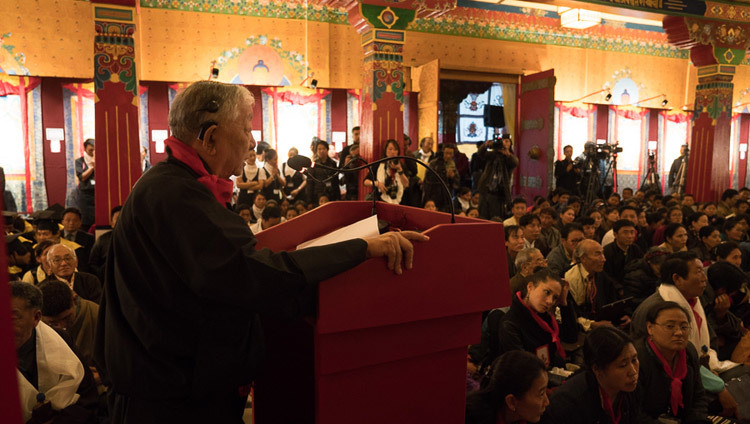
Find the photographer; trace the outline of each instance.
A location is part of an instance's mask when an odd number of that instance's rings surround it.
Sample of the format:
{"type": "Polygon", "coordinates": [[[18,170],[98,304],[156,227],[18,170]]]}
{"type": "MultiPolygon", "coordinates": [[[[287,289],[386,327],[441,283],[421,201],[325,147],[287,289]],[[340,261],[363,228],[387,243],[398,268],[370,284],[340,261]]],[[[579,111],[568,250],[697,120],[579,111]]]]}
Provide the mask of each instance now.
{"type": "Polygon", "coordinates": [[[504,217],[506,204],[510,198],[510,185],[512,170],[518,165],[519,159],[513,155],[512,142],[509,135],[503,135],[503,137],[485,142],[478,150],[479,157],[485,164],[484,170],[479,180],[478,189],[481,194],[479,207],[480,217],[490,219],[495,216],[504,217]]]}
{"type": "Polygon", "coordinates": [[[683,144],[680,148],[680,156],[673,161],[669,172],[668,183],[672,193],[680,192],[680,188],[683,183],[684,177],[687,170],[688,146],[683,144]]]}
{"type": "MultiPolygon", "coordinates": [[[[365,178],[363,184],[367,187],[375,186],[377,189],[374,194],[378,199],[391,204],[400,204],[403,197],[404,191],[409,185],[409,180],[399,159],[394,159],[385,163],[381,163],[378,167],[376,174],[376,181],[372,181],[369,176],[365,178]]],[[[400,147],[396,140],[390,139],[385,142],[384,157],[394,157],[400,155],[400,147]]]]}
{"type": "Polygon", "coordinates": [[[578,177],[581,171],[579,161],[572,161],[573,148],[569,145],[563,147],[564,159],[556,161],[554,170],[556,181],[556,187],[561,187],[566,189],[571,193],[578,193],[578,186],[577,188],[578,177]]]}

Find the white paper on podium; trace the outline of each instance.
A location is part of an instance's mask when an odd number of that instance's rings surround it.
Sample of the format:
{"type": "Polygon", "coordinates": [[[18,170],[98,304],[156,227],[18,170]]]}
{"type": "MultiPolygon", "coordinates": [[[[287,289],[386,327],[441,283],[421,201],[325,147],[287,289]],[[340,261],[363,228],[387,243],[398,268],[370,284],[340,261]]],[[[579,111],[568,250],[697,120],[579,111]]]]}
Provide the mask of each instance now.
{"type": "Polygon", "coordinates": [[[367,218],[336,230],[317,238],[302,243],[297,246],[297,249],[326,245],[339,242],[351,240],[357,238],[365,238],[374,237],[379,235],[377,216],[374,215],[367,218]]]}

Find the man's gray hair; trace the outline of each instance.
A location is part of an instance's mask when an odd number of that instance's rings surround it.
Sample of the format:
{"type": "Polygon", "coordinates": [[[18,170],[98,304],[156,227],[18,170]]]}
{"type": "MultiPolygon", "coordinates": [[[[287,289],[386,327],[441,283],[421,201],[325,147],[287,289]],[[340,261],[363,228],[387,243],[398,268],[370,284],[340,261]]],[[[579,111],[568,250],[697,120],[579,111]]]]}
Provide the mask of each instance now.
{"type": "Polygon", "coordinates": [[[193,83],[178,94],[172,103],[169,113],[169,126],[172,133],[177,139],[186,144],[191,145],[198,136],[202,125],[208,121],[214,121],[218,123],[226,123],[237,118],[239,111],[238,106],[243,99],[247,99],[253,104],[254,99],[251,93],[243,86],[212,81],[199,81],[193,83]]]}
{"type": "Polygon", "coordinates": [[[27,307],[40,310],[42,309],[42,294],[39,288],[31,284],[19,281],[14,281],[9,283],[11,290],[11,297],[27,300],[27,307]]]}
{"type": "Polygon", "coordinates": [[[582,257],[588,253],[589,247],[595,246],[599,244],[599,243],[593,240],[585,239],[579,243],[573,253],[573,260],[578,263],[582,257]]]}
{"type": "Polygon", "coordinates": [[[60,247],[64,248],[70,252],[73,256],[77,258],[77,256],[74,250],[70,247],[66,245],[59,243],[58,244],[52,245],[47,251],[47,259],[51,264],[53,256],[53,253],[52,253],[55,248],[60,247]]]}
{"type": "Polygon", "coordinates": [[[532,261],[532,255],[536,252],[541,252],[538,248],[530,247],[529,248],[525,248],[520,251],[517,255],[515,261],[515,265],[518,270],[524,265],[532,261]]]}

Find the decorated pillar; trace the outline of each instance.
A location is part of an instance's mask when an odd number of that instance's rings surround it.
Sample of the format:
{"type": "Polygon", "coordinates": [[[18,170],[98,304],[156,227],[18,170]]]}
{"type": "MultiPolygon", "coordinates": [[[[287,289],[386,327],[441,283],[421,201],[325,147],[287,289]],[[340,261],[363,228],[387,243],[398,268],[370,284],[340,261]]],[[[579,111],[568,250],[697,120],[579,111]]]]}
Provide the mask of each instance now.
{"type": "Polygon", "coordinates": [[[750,24],[746,22],[722,22],[696,18],[670,16],[664,18],[663,24],[670,43],[682,48],[689,48],[692,63],[698,67],[698,84],[696,88],[695,108],[692,126],[692,137],[685,192],[694,194],[697,201],[717,201],[724,190],[730,187],[731,181],[729,166],[733,85],[732,81],[737,66],[741,64],[745,56],[745,52],[750,45],[750,24]]]}
{"type": "MultiPolygon", "coordinates": [[[[438,16],[451,10],[457,5],[455,1],[422,0],[412,3],[396,3],[386,0],[367,0],[360,2],[347,2],[349,7],[349,20],[361,36],[364,53],[364,70],[361,103],[362,114],[361,121],[360,156],[369,161],[380,158],[387,139],[397,139],[403,153],[403,134],[409,130],[404,128],[404,78],[403,55],[405,43],[405,31],[408,25],[417,18],[429,18],[438,16]]],[[[364,196],[365,190],[360,186],[360,195],[364,196]]]]}
{"type": "Polygon", "coordinates": [[[386,5],[370,4],[362,2],[349,11],[349,19],[361,36],[364,53],[364,72],[363,79],[360,154],[368,161],[380,158],[386,139],[396,139],[403,147],[404,119],[403,121],[404,89],[403,52],[405,41],[405,28],[416,16],[416,10],[393,7],[386,5]]]}
{"type": "Polygon", "coordinates": [[[138,109],[138,84],[136,74],[134,41],[136,9],[134,0],[92,0],[94,11],[95,26],[94,61],[96,140],[95,150],[96,226],[109,224],[109,214],[112,208],[123,204],[132,187],[141,174],[140,159],[138,109]]]}

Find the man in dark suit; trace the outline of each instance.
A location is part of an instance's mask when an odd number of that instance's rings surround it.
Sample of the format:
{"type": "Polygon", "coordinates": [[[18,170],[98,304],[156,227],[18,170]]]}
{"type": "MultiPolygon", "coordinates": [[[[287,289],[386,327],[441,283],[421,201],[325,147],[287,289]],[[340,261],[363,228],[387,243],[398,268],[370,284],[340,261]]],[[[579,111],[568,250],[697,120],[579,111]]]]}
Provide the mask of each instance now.
{"type": "Polygon", "coordinates": [[[578,174],[580,170],[575,168],[572,158],[573,150],[572,146],[566,145],[563,149],[563,151],[565,158],[561,160],[556,161],[554,171],[556,182],[556,186],[565,188],[571,193],[578,193],[578,189],[577,185],[578,181],[578,174]]]}
{"type": "Polygon", "coordinates": [[[76,254],[78,258],[79,266],[79,271],[89,272],[89,259],[91,250],[95,242],[95,237],[89,233],[80,230],[82,223],[82,215],[80,209],[71,207],[64,210],[62,219],[63,231],[62,238],[79,244],[82,248],[76,249],[76,254]]]}
{"type": "Polygon", "coordinates": [[[102,293],[102,284],[96,276],[88,273],[75,271],[78,265],[78,260],[72,249],[62,244],[58,244],[49,249],[47,256],[48,261],[50,265],[51,273],[45,281],[58,280],[66,284],[82,298],[89,300],[95,303],[99,304],[102,293]]]}
{"type": "Polygon", "coordinates": [[[95,182],[94,139],[87,139],[84,143],[84,154],[75,161],[75,170],[78,181],[78,206],[82,214],[82,227],[87,229],[94,224],[95,216],[95,182]]]}

